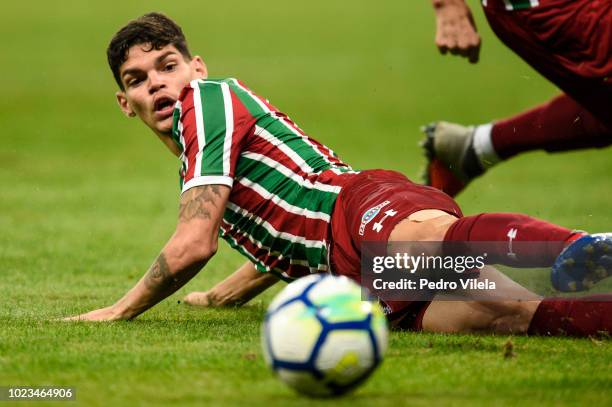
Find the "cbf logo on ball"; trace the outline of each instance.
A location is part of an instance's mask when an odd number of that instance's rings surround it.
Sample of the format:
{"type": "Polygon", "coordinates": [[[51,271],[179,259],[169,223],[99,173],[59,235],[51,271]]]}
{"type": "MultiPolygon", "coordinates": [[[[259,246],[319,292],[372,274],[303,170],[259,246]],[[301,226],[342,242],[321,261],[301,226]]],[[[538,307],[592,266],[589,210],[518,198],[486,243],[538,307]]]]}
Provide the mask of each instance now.
{"type": "Polygon", "coordinates": [[[362,217],[361,222],[359,229],[359,235],[363,236],[364,234],[366,225],[381,211],[381,209],[391,202],[387,200],[378,205],[375,206],[369,209],[364,213],[362,217]]]}

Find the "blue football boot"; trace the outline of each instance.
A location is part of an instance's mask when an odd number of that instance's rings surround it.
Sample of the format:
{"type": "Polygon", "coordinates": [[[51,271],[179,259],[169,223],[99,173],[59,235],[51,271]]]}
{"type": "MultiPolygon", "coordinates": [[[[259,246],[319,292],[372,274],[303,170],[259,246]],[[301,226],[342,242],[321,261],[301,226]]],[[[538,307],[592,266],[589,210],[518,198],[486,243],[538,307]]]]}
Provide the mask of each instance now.
{"type": "Polygon", "coordinates": [[[561,253],[557,258],[552,267],[551,279],[553,287],[559,291],[566,292],[571,292],[587,290],[591,288],[596,283],[612,274],[612,233],[601,233],[583,236],[569,244],[561,253]]]}

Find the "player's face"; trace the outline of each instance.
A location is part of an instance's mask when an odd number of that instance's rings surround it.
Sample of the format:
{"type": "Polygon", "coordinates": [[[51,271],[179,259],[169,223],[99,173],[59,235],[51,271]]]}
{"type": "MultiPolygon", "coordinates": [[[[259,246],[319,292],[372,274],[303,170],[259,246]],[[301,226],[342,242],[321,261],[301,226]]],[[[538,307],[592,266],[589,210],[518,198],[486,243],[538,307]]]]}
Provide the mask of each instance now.
{"type": "Polygon", "coordinates": [[[155,49],[150,50],[148,44],[134,46],[129,49],[127,58],[120,68],[120,77],[125,90],[117,92],[116,96],[119,104],[124,113],[131,117],[137,116],[159,136],[171,135],[173,116],[173,109],[181,91],[191,80],[206,77],[207,73],[205,64],[199,56],[186,60],[180,52],[172,45],[168,45],[159,50],[155,49]]]}

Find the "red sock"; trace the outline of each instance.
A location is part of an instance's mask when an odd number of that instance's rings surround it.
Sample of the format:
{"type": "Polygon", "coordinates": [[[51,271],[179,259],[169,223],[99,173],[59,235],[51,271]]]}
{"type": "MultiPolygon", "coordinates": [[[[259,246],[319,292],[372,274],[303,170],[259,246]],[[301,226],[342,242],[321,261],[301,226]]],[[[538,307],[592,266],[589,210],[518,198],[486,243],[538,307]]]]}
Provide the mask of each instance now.
{"type": "Polygon", "coordinates": [[[494,149],[500,158],[505,159],[525,151],[543,149],[549,152],[571,150],[583,148],[603,147],[612,144],[612,130],[567,95],[561,95],[544,104],[525,112],[504,120],[495,123],[492,129],[491,138],[494,149]]]}
{"type": "Polygon", "coordinates": [[[487,252],[487,264],[501,264],[524,267],[546,267],[551,266],[566,244],[582,235],[565,228],[521,214],[505,213],[486,213],[478,215],[464,217],[457,220],[447,231],[444,238],[444,242],[499,242],[499,244],[487,243],[482,246],[487,252]],[[535,244],[531,242],[540,242],[535,244]]]}
{"type": "Polygon", "coordinates": [[[528,330],[529,335],[548,335],[555,336],[562,335],[582,337],[602,333],[612,334],[612,294],[602,294],[579,298],[547,298],[541,302],[533,317],[528,330]]]}

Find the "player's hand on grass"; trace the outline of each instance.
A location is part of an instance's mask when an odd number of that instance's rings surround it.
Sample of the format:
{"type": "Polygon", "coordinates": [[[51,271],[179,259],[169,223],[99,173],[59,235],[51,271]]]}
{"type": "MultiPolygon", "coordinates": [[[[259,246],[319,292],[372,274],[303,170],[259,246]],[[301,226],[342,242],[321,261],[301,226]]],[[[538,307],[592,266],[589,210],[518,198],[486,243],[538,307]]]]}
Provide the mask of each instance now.
{"type": "Polygon", "coordinates": [[[202,307],[234,307],[241,306],[267,289],[279,281],[279,278],[270,273],[260,273],[251,262],[246,262],[233,273],[206,291],[192,292],[182,299],[185,304],[202,307]]]}
{"type": "Polygon", "coordinates": [[[112,306],[107,307],[95,310],[82,314],[70,317],[64,318],[63,321],[113,321],[120,320],[124,319],[120,313],[112,306]]]}
{"type": "Polygon", "coordinates": [[[470,10],[463,0],[432,0],[436,16],[436,34],[435,41],[436,45],[442,54],[449,52],[454,55],[459,55],[468,58],[470,63],[478,63],[481,40],[476,28],[474,20],[470,10]]]}

